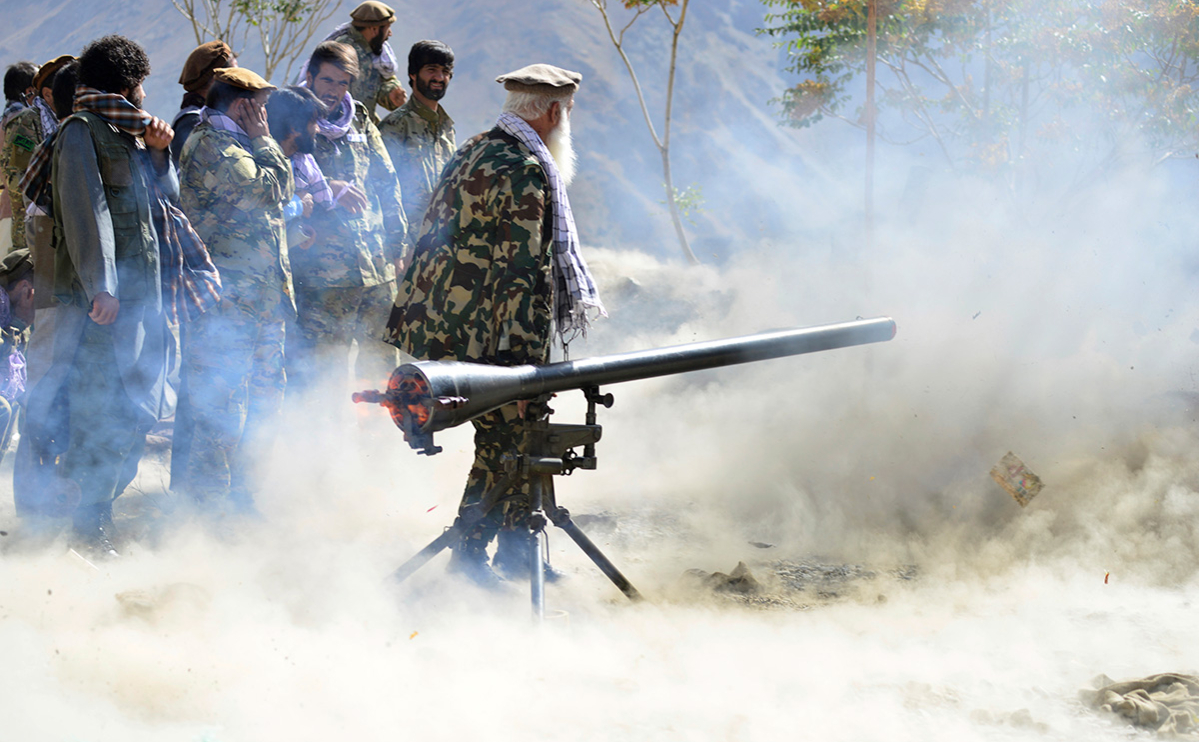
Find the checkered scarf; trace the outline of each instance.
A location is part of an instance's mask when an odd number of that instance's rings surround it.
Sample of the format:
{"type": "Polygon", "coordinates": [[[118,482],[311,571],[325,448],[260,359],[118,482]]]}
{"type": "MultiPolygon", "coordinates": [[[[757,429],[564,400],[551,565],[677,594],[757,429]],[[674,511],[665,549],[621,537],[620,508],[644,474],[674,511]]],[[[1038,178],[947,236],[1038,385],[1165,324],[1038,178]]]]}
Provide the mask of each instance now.
{"type": "Polygon", "coordinates": [[[524,120],[512,113],[502,113],[497,122],[498,128],[514,137],[531,150],[541,165],[549,181],[554,218],[553,225],[553,259],[554,313],[559,335],[564,347],[579,334],[585,337],[590,320],[588,312],[593,311],[599,316],[607,316],[593,279],[581,254],[577,231],[565,186],[554,160],[540,137],[524,120]]]}
{"type": "Polygon", "coordinates": [[[57,116],[48,103],[39,95],[34,101],[33,105],[38,111],[44,137],[52,134],[57,131],[59,124],[57,116]]]}
{"type": "Polygon", "coordinates": [[[243,128],[235,121],[225,114],[215,109],[205,107],[200,110],[201,121],[206,122],[214,128],[231,134],[244,149],[251,149],[252,141],[243,128]]]}
{"type": "MultiPolygon", "coordinates": [[[[151,215],[159,242],[164,312],[173,323],[183,318],[193,320],[219,301],[221,286],[219,275],[203,242],[192,228],[186,216],[159,188],[156,179],[150,177],[151,199],[151,215]]],[[[140,140],[150,120],[150,116],[123,97],[83,86],[78,86],[74,102],[74,112],[91,112],[117,128],[140,140]]],[[[20,192],[50,215],[54,214],[51,194],[52,156],[58,131],[44,140],[32,156],[29,166],[19,185],[20,192]]]]}

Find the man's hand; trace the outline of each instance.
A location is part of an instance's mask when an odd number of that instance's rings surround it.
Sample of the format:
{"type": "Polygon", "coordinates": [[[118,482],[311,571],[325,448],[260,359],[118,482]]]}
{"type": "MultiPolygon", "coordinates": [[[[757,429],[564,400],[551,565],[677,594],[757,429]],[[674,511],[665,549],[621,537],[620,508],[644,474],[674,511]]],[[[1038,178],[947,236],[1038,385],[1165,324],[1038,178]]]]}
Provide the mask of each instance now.
{"type": "Polygon", "coordinates": [[[264,106],[253,98],[242,98],[237,100],[229,107],[228,114],[246,133],[252,139],[267,135],[269,131],[267,114],[264,106]]]}
{"type": "Polygon", "coordinates": [[[118,299],[106,292],[101,292],[93,299],[91,312],[88,315],[91,320],[100,325],[109,325],[113,323],[118,315],[120,303],[118,299]]]}
{"type": "Polygon", "coordinates": [[[302,217],[306,218],[310,217],[314,206],[314,201],[312,195],[309,193],[305,193],[301,196],[302,210],[302,217]]]}
{"type": "Polygon", "coordinates": [[[402,87],[395,87],[388,95],[389,101],[393,109],[401,106],[407,101],[407,95],[402,87]]]}
{"type": "Polygon", "coordinates": [[[143,137],[146,145],[149,149],[161,151],[166,150],[169,146],[174,136],[174,132],[170,125],[163,120],[156,117],[152,117],[145,130],[143,137]]]}
{"type": "Polygon", "coordinates": [[[357,215],[365,210],[368,203],[365,193],[355,185],[346,181],[338,180],[330,180],[329,184],[337,204],[357,215]]]}
{"type": "Polygon", "coordinates": [[[395,259],[394,264],[397,277],[402,279],[406,272],[409,262],[406,256],[395,259]]]}

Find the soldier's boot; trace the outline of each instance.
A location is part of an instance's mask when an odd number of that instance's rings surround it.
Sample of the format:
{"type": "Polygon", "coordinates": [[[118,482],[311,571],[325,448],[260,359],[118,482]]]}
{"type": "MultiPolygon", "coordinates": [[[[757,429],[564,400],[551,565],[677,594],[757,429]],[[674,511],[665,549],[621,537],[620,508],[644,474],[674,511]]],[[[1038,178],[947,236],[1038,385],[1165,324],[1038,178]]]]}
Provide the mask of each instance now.
{"type": "MultiPolygon", "coordinates": [[[[502,577],[510,581],[528,580],[531,574],[530,551],[533,541],[532,533],[524,528],[509,529],[505,528],[498,533],[497,548],[492,564],[502,577]]],[[[544,567],[545,581],[555,582],[565,578],[565,574],[545,562],[544,567]]]]}
{"type": "Polygon", "coordinates": [[[499,591],[507,588],[504,580],[494,572],[488,562],[486,550],[487,541],[477,538],[464,538],[452,547],[452,554],[448,567],[449,571],[463,576],[485,589],[499,591]]]}
{"type": "Polygon", "coordinates": [[[73,515],[71,546],[85,555],[98,559],[112,559],[120,556],[113,543],[115,531],[112,519],[112,501],[108,501],[101,503],[77,507],[73,515]]]}

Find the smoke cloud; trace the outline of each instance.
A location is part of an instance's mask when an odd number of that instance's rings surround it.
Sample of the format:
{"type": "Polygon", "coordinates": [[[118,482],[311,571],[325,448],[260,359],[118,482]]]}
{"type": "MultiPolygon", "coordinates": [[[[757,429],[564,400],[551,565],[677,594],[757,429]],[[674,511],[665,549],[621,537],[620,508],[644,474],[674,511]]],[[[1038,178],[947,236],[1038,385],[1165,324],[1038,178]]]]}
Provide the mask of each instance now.
{"type": "MultiPolygon", "coordinates": [[[[118,522],[138,538],[119,562],[91,566],[57,548],[22,551],[10,497],[0,507],[0,641],[9,669],[0,675],[0,739],[186,741],[441,738],[626,740],[923,739],[1126,739],[1128,728],[1080,703],[1077,692],[1102,673],[1118,679],[1199,668],[1193,600],[1199,587],[1199,436],[1195,429],[1199,314],[1194,297],[1192,178],[1179,164],[1127,170],[1071,194],[1033,188],[1017,199],[999,185],[932,172],[916,151],[883,150],[878,196],[882,214],[872,243],[861,228],[859,151],[814,130],[793,136],[806,155],[802,173],[729,159],[719,178],[774,194],[776,215],[724,262],[687,267],[652,250],[583,240],[611,315],[570,352],[580,357],[869,317],[892,316],[900,329],[891,342],[610,387],[617,404],[601,413],[600,468],[557,481],[558,499],[649,600],[630,606],[561,532],[551,532],[550,558],[570,579],[548,588],[549,618],[540,630],[530,625],[526,586],[505,595],[481,594],[444,573],[444,554],[398,588],[386,577],[452,521],[472,455],[470,425],[438,434],[445,453],[418,458],[379,409],[353,408],[342,385],[293,404],[271,458],[260,463],[260,521],[219,525],[191,522],[164,491],[163,461],[146,459],[135,490],[117,502],[118,522]],[[735,600],[684,580],[684,571],[728,572],[743,561],[775,600],[735,600]],[[987,472],[1011,450],[1045,481],[1044,491],[1022,509],[987,472]],[[844,576],[799,590],[787,587],[788,564],[844,576]]],[[[769,151],[782,135],[747,127],[726,143],[769,151]]],[[[561,422],[582,421],[582,395],[567,392],[553,403],[561,422]]],[[[719,190],[708,190],[707,222],[735,221],[719,190]]],[[[611,233],[636,234],[640,225],[620,223],[611,233]]]]}

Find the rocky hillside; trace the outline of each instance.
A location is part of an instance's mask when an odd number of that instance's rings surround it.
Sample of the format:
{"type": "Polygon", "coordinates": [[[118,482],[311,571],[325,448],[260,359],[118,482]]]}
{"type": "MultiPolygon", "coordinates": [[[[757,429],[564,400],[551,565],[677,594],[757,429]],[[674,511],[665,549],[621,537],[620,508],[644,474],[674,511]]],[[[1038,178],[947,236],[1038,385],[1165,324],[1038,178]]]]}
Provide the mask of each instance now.
{"type": "MultiPolygon", "coordinates": [[[[451,45],[458,56],[456,75],[444,104],[456,121],[460,141],[490,126],[503,98],[494,76],[539,60],[578,70],[585,75],[573,125],[582,166],[572,194],[585,243],[633,247],[668,256],[679,254],[663,201],[661,165],[624,67],[609,41],[598,12],[587,0],[526,0],[519,2],[392,0],[402,21],[395,25],[392,44],[402,58],[413,41],[436,37],[451,45]]],[[[699,186],[707,202],[688,229],[700,259],[712,261],[764,236],[784,237],[794,229],[797,215],[793,197],[782,197],[812,173],[805,167],[797,133],[778,128],[768,101],[781,87],[778,52],[753,31],[762,21],[763,8],[757,0],[694,1],[682,37],[672,144],[676,186],[699,186]]],[[[179,68],[196,42],[190,25],[167,0],[50,0],[44,3],[0,2],[5,31],[0,36],[0,61],[44,61],[62,53],[77,53],[87,41],[105,33],[121,32],[145,45],[155,68],[146,86],[150,111],[166,118],[174,113],[182,91],[176,83],[179,68]]],[[[664,102],[668,29],[662,18],[647,14],[629,34],[631,52],[659,128],[664,102]]],[[[242,64],[261,69],[260,56],[248,43],[242,51],[242,64]]],[[[336,17],[347,16],[353,2],[344,2],[336,17]]]]}

